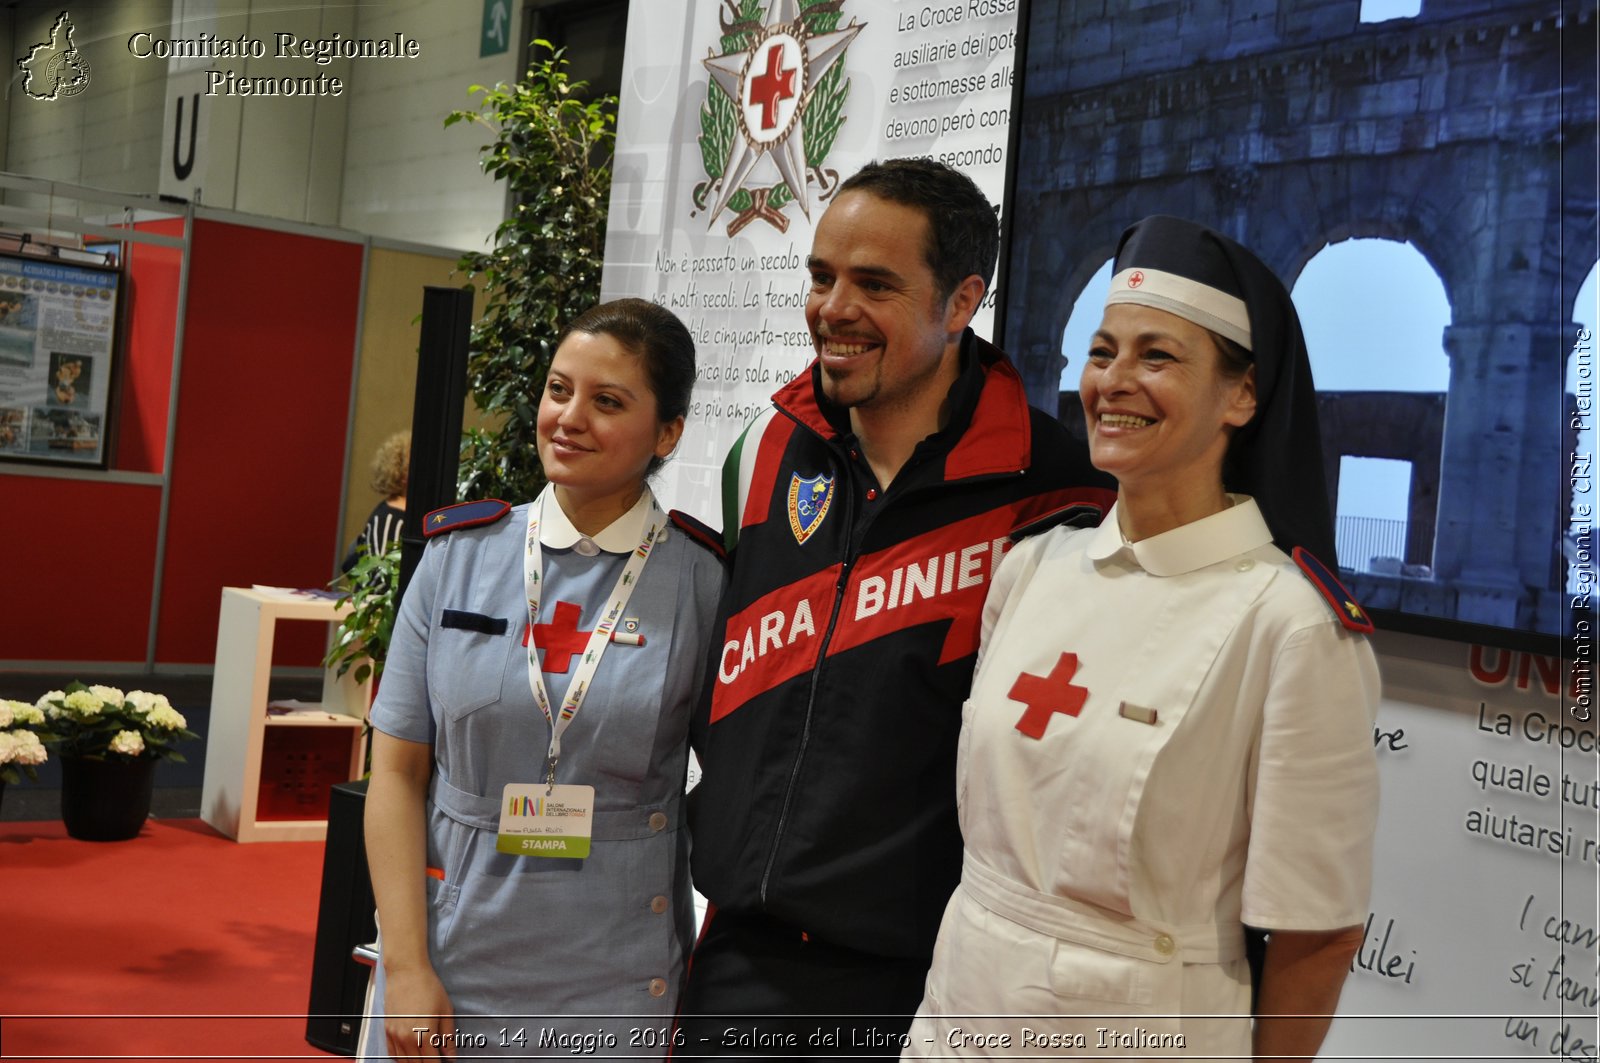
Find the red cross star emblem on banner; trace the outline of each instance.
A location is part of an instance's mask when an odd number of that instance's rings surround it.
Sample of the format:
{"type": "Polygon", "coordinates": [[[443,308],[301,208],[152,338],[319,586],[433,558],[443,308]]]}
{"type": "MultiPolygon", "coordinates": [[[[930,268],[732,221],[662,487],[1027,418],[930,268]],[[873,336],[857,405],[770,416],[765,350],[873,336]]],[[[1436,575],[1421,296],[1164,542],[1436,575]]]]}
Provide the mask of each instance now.
{"type": "Polygon", "coordinates": [[[813,33],[800,11],[798,0],[771,0],[764,23],[752,31],[753,39],[747,48],[702,59],[713,86],[732,101],[739,128],[723,165],[720,189],[707,221],[710,226],[763,158],[770,158],[787,189],[806,217],[810,217],[811,198],[807,178],[807,157],[802,119],[819,82],[840,59],[864,26],[853,21],[843,29],[813,33]]]}
{"type": "Polygon", "coordinates": [[[1052,715],[1058,713],[1075,717],[1079,714],[1089,691],[1070,682],[1078,669],[1078,660],[1075,653],[1062,653],[1048,676],[1042,677],[1024,672],[1019,675],[1009,692],[1009,697],[1026,705],[1027,709],[1015,726],[1017,730],[1034,739],[1042,739],[1052,715]]]}
{"type": "Polygon", "coordinates": [[[1127,286],[1130,288],[1137,288],[1141,286],[1144,281],[1144,274],[1140,271],[1134,271],[1127,279],[1127,286]]]}
{"type": "Polygon", "coordinates": [[[531,628],[534,644],[545,651],[543,670],[554,673],[565,673],[570,669],[572,658],[584,652],[592,632],[577,630],[582,611],[580,604],[562,601],[557,603],[551,623],[536,624],[531,628]]]}

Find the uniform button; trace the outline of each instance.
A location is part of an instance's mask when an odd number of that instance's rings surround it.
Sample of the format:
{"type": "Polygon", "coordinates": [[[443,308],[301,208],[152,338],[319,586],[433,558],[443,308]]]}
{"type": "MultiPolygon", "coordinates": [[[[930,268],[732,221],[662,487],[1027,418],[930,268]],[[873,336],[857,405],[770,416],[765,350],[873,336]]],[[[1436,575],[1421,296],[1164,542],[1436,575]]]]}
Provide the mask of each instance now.
{"type": "Polygon", "coordinates": [[[658,895],[651,900],[650,907],[653,913],[658,914],[662,914],[667,910],[669,903],[667,897],[663,895],[658,895]]]}
{"type": "Polygon", "coordinates": [[[667,826],[668,818],[665,813],[658,811],[651,814],[648,821],[650,828],[654,831],[661,831],[667,826]]]}
{"type": "Polygon", "coordinates": [[[1176,944],[1173,938],[1169,934],[1162,933],[1155,938],[1154,943],[1155,950],[1162,956],[1167,957],[1173,955],[1176,950],[1176,944]]]}
{"type": "Polygon", "coordinates": [[[866,494],[867,501],[871,501],[876,499],[878,495],[876,488],[869,488],[866,494]]]}
{"type": "Polygon", "coordinates": [[[660,997],[664,995],[667,990],[667,984],[665,980],[661,978],[652,978],[649,984],[649,992],[652,997],[660,997]]]}
{"type": "Polygon", "coordinates": [[[599,548],[595,542],[586,536],[579,538],[574,547],[575,551],[581,556],[590,557],[596,556],[599,552],[599,548]]]}
{"type": "Polygon", "coordinates": [[[1236,569],[1240,572],[1246,572],[1251,570],[1254,566],[1255,562],[1251,559],[1242,559],[1236,563],[1236,569]]]}

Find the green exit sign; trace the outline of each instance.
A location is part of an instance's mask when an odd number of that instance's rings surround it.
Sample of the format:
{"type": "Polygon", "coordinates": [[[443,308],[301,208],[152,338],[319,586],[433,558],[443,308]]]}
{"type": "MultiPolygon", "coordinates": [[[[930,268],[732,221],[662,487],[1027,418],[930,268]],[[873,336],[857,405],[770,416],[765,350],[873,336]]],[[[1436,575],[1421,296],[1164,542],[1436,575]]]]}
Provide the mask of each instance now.
{"type": "Polygon", "coordinates": [[[486,57],[505,53],[508,49],[511,30],[511,0],[484,0],[480,41],[480,57],[486,57]]]}

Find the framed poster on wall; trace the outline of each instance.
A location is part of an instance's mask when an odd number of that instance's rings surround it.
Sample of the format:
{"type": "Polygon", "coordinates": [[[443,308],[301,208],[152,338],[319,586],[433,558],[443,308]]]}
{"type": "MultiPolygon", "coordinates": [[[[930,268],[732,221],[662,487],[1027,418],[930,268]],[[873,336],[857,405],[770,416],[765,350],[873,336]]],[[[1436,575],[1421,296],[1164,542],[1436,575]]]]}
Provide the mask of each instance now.
{"type": "Polygon", "coordinates": [[[0,252],[0,461],[43,462],[104,469],[107,463],[122,277],[117,269],[0,252]]]}

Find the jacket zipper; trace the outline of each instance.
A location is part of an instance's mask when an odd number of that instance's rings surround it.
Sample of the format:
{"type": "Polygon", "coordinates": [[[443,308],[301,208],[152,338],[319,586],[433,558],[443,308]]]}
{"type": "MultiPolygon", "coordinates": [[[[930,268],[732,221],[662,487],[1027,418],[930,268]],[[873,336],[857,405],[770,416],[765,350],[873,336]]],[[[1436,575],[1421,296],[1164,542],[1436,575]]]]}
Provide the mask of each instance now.
{"type": "MultiPolygon", "coordinates": [[[[762,908],[766,907],[771,876],[786,828],[799,773],[808,747],[817,688],[831,642],[845,598],[844,592],[859,556],[858,542],[854,534],[854,491],[847,494],[845,511],[848,547],[835,588],[835,598],[819,649],[817,661],[812,670],[800,740],[791,769],[770,850],[760,880],[758,894],[762,908]]],[[[965,479],[961,482],[977,482],[1020,475],[1027,470],[993,473],[965,479]]],[[[815,433],[805,422],[779,405],[778,410],[795,420],[801,429],[815,433]]],[[[908,494],[931,485],[916,485],[904,493],[908,494]]],[[[850,458],[847,453],[843,458],[847,474],[850,458]]],[[[833,448],[824,440],[824,445],[833,448]]]]}
{"type": "MultiPolygon", "coordinates": [[[[762,908],[766,907],[769,882],[786,828],[798,777],[809,742],[816,692],[829,647],[845,598],[844,592],[857,558],[857,547],[854,534],[854,491],[847,490],[845,516],[847,550],[835,588],[835,598],[818,652],[818,657],[811,674],[801,736],[791,769],[768,857],[759,883],[759,897],[762,908]]],[[[851,487],[848,464],[843,474],[847,489],[851,487]]]]}

